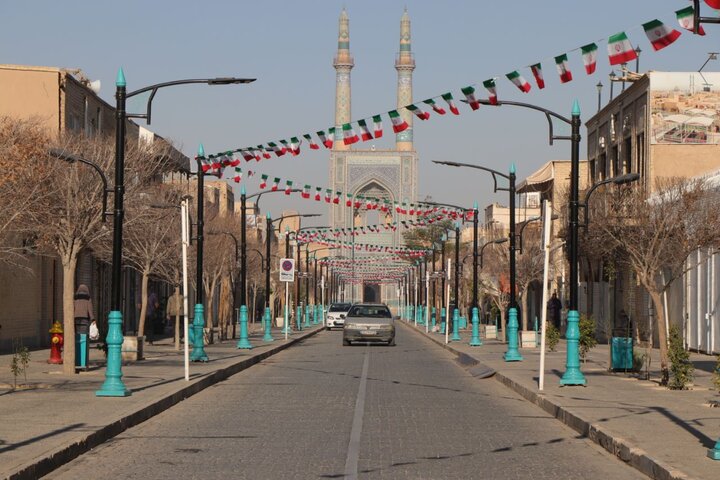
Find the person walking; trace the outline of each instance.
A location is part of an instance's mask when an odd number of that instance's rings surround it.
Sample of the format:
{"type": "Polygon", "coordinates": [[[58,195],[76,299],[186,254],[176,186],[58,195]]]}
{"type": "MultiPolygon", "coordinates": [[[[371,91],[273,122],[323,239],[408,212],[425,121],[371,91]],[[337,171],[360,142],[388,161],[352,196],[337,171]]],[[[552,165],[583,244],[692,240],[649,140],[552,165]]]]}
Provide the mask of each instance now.
{"type": "Polygon", "coordinates": [[[549,322],[559,331],[560,329],[560,322],[562,306],[561,300],[557,298],[557,292],[553,292],[553,293],[547,304],[547,314],[549,322]]]}
{"type": "Polygon", "coordinates": [[[171,296],[168,297],[166,308],[166,316],[167,324],[173,326],[176,348],[179,349],[180,339],[183,334],[183,329],[180,328],[181,323],[181,318],[184,317],[184,312],[183,299],[181,295],[179,287],[175,287],[174,292],[171,296]]]}
{"type": "Polygon", "coordinates": [[[85,340],[84,344],[80,341],[76,341],[76,366],[87,369],[89,356],[89,329],[90,323],[95,321],[94,311],[88,287],[84,284],[80,284],[78,287],[74,296],[74,322],[76,339],[81,340],[80,335],[85,335],[85,340]],[[80,351],[81,344],[84,348],[84,352],[80,351]]]}

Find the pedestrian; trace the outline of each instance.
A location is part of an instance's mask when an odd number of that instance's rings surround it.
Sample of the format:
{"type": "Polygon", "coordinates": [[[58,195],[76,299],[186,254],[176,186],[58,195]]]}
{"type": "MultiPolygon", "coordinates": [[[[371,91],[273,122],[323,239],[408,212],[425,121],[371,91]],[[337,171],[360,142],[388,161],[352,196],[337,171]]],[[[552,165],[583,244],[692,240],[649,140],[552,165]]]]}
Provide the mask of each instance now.
{"type": "Polygon", "coordinates": [[[148,343],[152,346],[156,328],[157,318],[159,311],[160,304],[157,296],[154,291],[149,294],[147,302],[145,322],[145,332],[148,337],[148,343]]]}
{"type": "Polygon", "coordinates": [[[561,316],[562,304],[559,298],[557,298],[557,292],[553,292],[551,297],[548,301],[547,306],[547,312],[548,320],[556,329],[560,330],[560,320],[561,316]]]}
{"type": "MultiPolygon", "coordinates": [[[[88,287],[84,284],[80,284],[78,287],[74,296],[74,323],[76,335],[85,335],[85,344],[84,342],[86,364],[81,366],[87,368],[87,361],[89,357],[89,329],[90,323],[95,321],[93,307],[88,287]]],[[[82,345],[82,343],[77,342],[76,345],[82,345]]],[[[75,352],[77,354],[82,352],[75,352]]]]}

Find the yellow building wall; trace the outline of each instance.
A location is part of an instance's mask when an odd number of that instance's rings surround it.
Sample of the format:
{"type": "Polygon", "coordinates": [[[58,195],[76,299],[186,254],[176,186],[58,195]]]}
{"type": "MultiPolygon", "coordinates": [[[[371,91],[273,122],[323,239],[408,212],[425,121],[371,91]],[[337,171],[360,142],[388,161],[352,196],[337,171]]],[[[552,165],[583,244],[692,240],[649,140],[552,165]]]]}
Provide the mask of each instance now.
{"type": "Polygon", "coordinates": [[[20,70],[9,67],[0,67],[0,115],[10,116],[25,119],[33,117],[37,117],[47,124],[49,130],[57,132],[61,129],[60,110],[60,92],[59,85],[60,73],[56,70],[20,70]]]}
{"type": "Polygon", "coordinates": [[[649,186],[654,192],[656,180],[660,178],[677,177],[689,178],[717,171],[720,167],[720,145],[692,145],[684,144],[678,145],[656,144],[651,146],[651,160],[649,164],[649,186]]]}

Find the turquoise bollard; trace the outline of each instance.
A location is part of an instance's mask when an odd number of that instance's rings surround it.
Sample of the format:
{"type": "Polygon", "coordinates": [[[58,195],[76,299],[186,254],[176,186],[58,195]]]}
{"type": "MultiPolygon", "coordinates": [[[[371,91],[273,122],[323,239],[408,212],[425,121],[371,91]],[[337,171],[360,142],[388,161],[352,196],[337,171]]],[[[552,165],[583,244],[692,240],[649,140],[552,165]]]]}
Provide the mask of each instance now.
{"type": "Polygon", "coordinates": [[[566,335],[567,344],[566,365],[566,371],[560,381],[560,385],[566,386],[569,385],[586,385],[586,380],[580,370],[579,351],[579,340],[580,336],[579,327],[579,313],[575,310],[568,311],[566,335]]]}
{"type": "Polygon", "coordinates": [[[251,349],[253,348],[249,341],[248,336],[248,325],[247,327],[248,315],[247,306],[243,305],[240,308],[240,316],[239,321],[240,329],[240,337],[236,347],[239,349],[251,349]]]}
{"type": "Polygon", "coordinates": [[[508,323],[507,327],[508,331],[508,349],[504,356],[504,360],[507,362],[518,361],[522,361],[523,359],[518,350],[518,331],[517,308],[509,308],[508,323]]]}
{"type": "Polygon", "coordinates": [[[196,304],[195,309],[195,316],[193,322],[193,350],[189,360],[194,361],[208,362],[208,357],[204,350],[203,338],[204,316],[204,308],[202,304],[196,304]]]}
{"type": "Polygon", "coordinates": [[[469,345],[472,346],[481,346],[482,342],[479,333],[479,321],[478,308],[473,306],[472,313],[472,320],[471,318],[472,326],[472,330],[471,339],[469,345]]]}
{"type": "Polygon", "coordinates": [[[269,307],[266,306],[264,314],[264,333],[263,342],[270,342],[274,341],[271,332],[271,323],[272,325],[271,316],[271,312],[269,307]]]}
{"type": "Polygon", "coordinates": [[[461,338],[459,334],[460,322],[460,318],[459,311],[456,307],[453,312],[453,331],[452,336],[450,340],[453,341],[461,341],[461,338]]]}

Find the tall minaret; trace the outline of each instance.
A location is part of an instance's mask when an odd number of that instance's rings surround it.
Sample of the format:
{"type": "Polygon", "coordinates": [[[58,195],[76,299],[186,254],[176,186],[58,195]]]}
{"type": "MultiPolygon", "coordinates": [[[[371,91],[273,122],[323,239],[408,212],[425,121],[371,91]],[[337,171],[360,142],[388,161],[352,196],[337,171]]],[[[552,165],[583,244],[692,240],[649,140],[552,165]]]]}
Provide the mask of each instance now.
{"type": "Polygon", "coordinates": [[[349,30],[349,19],[346,11],[343,7],[339,20],[339,25],[338,46],[337,53],[334,59],[333,65],[336,70],[336,89],[335,112],[335,126],[336,130],[335,135],[334,149],[342,150],[349,148],[343,144],[342,125],[351,122],[351,93],[350,72],[354,65],[354,61],[350,53],[349,30]]]}
{"type": "MultiPolygon", "coordinates": [[[[400,51],[395,63],[395,67],[398,73],[397,94],[398,107],[403,107],[412,103],[412,74],[415,67],[415,62],[411,50],[411,33],[409,16],[406,8],[401,18],[400,39],[400,51]]],[[[400,151],[413,151],[413,120],[411,112],[405,109],[399,111],[401,115],[409,125],[408,129],[396,135],[396,149],[400,151]]]]}

